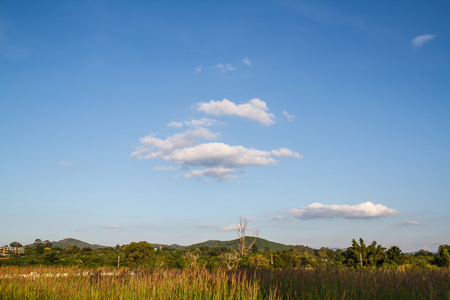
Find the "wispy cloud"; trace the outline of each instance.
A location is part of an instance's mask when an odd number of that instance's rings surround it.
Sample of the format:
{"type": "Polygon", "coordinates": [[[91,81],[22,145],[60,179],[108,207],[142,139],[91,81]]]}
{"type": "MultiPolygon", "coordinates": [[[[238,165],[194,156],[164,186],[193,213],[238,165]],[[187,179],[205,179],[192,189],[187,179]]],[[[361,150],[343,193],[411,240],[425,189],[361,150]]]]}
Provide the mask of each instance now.
{"type": "Polygon", "coordinates": [[[103,226],[104,228],[115,229],[120,228],[120,225],[107,225],[103,226]]]}
{"type": "Polygon", "coordinates": [[[239,228],[239,224],[231,224],[229,225],[220,227],[219,230],[224,231],[235,231],[239,228]]]}
{"type": "Polygon", "coordinates": [[[59,164],[60,166],[65,167],[72,167],[73,165],[74,164],[70,161],[60,161],[59,164]]]}
{"type": "Polygon", "coordinates": [[[395,216],[399,214],[397,210],[389,208],[380,204],[375,204],[371,202],[367,202],[355,205],[339,205],[335,204],[331,205],[326,205],[318,203],[314,203],[306,207],[294,208],[287,211],[287,213],[298,219],[334,218],[336,217],[348,219],[359,219],[382,218],[395,216]]]}
{"type": "Polygon", "coordinates": [[[214,126],[218,124],[218,121],[214,119],[206,118],[202,118],[200,119],[194,119],[185,122],[185,125],[195,127],[205,127],[214,126]]]}
{"type": "Polygon", "coordinates": [[[84,228],[80,228],[75,230],[77,232],[83,232],[88,230],[84,228]]]}
{"type": "Polygon", "coordinates": [[[247,58],[246,57],[243,61],[243,63],[249,66],[251,66],[252,65],[251,61],[247,58]]]}
{"type": "Polygon", "coordinates": [[[289,122],[292,122],[293,121],[295,117],[294,115],[291,115],[286,111],[284,109],[283,114],[286,118],[287,118],[289,122]]]}
{"type": "Polygon", "coordinates": [[[166,125],[169,127],[176,128],[182,128],[185,126],[184,125],[192,127],[208,127],[213,126],[219,124],[218,120],[207,118],[203,118],[199,119],[192,119],[188,121],[182,122],[177,122],[173,121],[166,125]]]}
{"type": "Polygon", "coordinates": [[[206,224],[199,227],[204,228],[214,228],[218,226],[215,224],[206,224]]]}
{"type": "Polygon", "coordinates": [[[206,103],[202,102],[197,104],[198,110],[207,114],[219,116],[228,115],[234,115],[249,119],[260,123],[267,126],[274,124],[274,114],[268,112],[268,108],[266,102],[262,101],[259,99],[255,98],[246,103],[242,104],[236,104],[224,98],[222,101],[216,101],[212,100],[206,103]]]}
{"type": "Polygon", "coordinates": [[[202,66],[200,66],[202,65],[198,66],[195,70],[194,74],[196,74],[202,71],[202,66]]]}
{"type": "Polygon", "coordinates": [[[233,71],[236,69],[230,64],[229,63],[224,65],[225,64],[220,63],[216,65],[216,68],[221,71],[224,72],[229,71],[233,71]]]}
{"type": "Polygon", "coordinates": [[[411,45],[415,48],[418,48],[422,46],[426,43],[430,41],[436,37],[436,35],[432,34],[427,34],[425,35],[421,35],[416,37],[411,41],[411,45]]]}
{"type": "Polygon", "coordinates": [[[235,169],[217,167],[219,168],[210,168],[203,170],[193,170],[192,172],[185,174],[186,179],[187,178],[191,178],[201,176],[205,176],[218,178],[227,179],[232,179],[236,177],[232,175],[235,169]]]}
{"type": "Polygon", "coordinates": [[[268,219],[275,221],[290,220],[292,219],[289,217],[284,217],[278,214],[274,214],[274,216],[267,216],[268,219]]]}
{"type": "Polygon", "coordinates": [[[172,121],[174,122],[170,122],[170,123],[166,125],[169,127],[177,128],[181,128],[183,127],[183,123],[182,122],[178,122],[172,121]]]}
{"type": "Polygon", "coordinates": [[[395,224],[399,226],[415,225],[419,225],[421,224],[417,221],[408,221],[406,222],[400,222],[395,224]]]}

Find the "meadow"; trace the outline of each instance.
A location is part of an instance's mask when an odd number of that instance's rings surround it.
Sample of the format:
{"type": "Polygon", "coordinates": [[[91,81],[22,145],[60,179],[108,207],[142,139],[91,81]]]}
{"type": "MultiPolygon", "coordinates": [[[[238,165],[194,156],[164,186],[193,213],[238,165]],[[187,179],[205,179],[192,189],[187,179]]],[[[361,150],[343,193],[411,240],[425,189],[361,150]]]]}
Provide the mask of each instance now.
{"type": "Polygon", "coordinates": [[[222,268],[214,270],[199,268],[179,270],[173,269],[160,270],[140,268],[94,268],[33,266],[27,267],[5,266],[0,268],[0,299],[150,299],[450,299],[450,270],[446,268],[427,268],[409,267],[361,269],[330,267],[270,270],[262,269],[230,271],[222,268]]]}

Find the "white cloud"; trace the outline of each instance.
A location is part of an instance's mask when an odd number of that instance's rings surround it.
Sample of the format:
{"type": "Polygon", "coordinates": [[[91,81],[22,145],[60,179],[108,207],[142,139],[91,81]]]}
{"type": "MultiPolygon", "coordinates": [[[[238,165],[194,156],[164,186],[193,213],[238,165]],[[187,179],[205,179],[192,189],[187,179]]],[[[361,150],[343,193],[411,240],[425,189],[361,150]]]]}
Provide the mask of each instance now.
{"type": "Polygon", "coordinates": [[[216,101],[212,100],[207,103],[202,102],[197,104],[198,106],[198,110],[204,113],[219,116],[224,115],[235,115],[252,120],[256,121],[264,125],[268,126],[274,124],[274,120],[275,116],[271,113],[268,113],[268,108],[265,102],[256,98],[249,101],[248,103],[236,105],[236,104],[226,99],[220,101],[216,101]]]}
{"type": "Polygon", "coordinates": [[[60,166],[65,167],[72,167],[73,165],[74,164],[70,161],[60,161],[59,164],[60,166]]]}
{"type": "Polygon", "coordinates": [[[195,70],[194,74],[198,73],[202,71],[202,66],[200,66],[202,65],[198,66],[195,70]]]}
{"type": "Polygon", "coordinates": [[[243,61],[243,63],[249,66],[251,66],[252,63],[251,62],[248,58],[245,58],[243,61]]]}
{"type": "Polygon", "coordinates": [[[183,127],[183,123],[182,122],[178,122],[172,121],[174,122],[170,122],[170,123],[166,125],[169,127],[177,128],[181,128],[183,127]]]}
{"type": "Polygon", "coordinates": [[[147,159],[161,157],[167,154],[176,149],[191,146],[196,145],[199,138],[200,139],[211,140],[216,138],[220,133],[213,133],[207,129],[201,127],[194,130],[189,130],[185,132],[171,136],[164,140],[157,138],[152,135],[149,135],[140,139],[141,146],[138,147],[136,151],[131,154],[132,157],[136,157],[140,159],[144,158],[147,159]]]}
{"type": "Polygon", "coordinates": [[[303,156],[290,150],[286,148],[281,148],[278,150],[274,150],[270,151],[271,154],[278,157],[288,157],[303,158],[303,156]]]}
{"type": "Polygon", "coordinates": [[[369,218],[381,218],[395,216],[399,214],[396,210],[387,207],[380,204],[374,204],[371,202],[367,202],[351,206],[349,205],[326,205],[318,203],[314,203],[306,207],[295,208],[287,211],[287,213],[299,219],[331,218],[336,217],[351,219],[355,219],[360,218],[364,219],[369,218]]]}
{"type": "Polygon", "coordinates": [[[203,170],[195,170],[189,173],[185,174],[186,179],[187,178],[191,178],[201,176],[216,177],[214,178],[231,179],[235,177],[236,176],[231,176],[235,169],[217,167],[219,168],[210,168],[203,170]]]}
{"type": "Polygon", "coordinates": [[[218,121],[214,119],[207,118],[203,118],[198,120],[193,119],[185,122],[185,125],[194,127],[198,127],[205,126],[203,127],[213,126],[218,124],[218,121]]]}
{"type": "Polygon", "coordinates": [[[407,221],[409,222],[404,222],[396,223],[396,225],[404,226],[409,225],[419,225],[421,224],[417,221],[407,221]]]}
{"type": "Polygon", "coordinates": [[[233,71],[236,69],[230,64],[228,64],[224,65],[220,63],[216,65],[216,68],[223,72],[229,71],[233,71]]]}
{"type": "Polygon", "coordinates": [[[182,122],[178,122],[174,121],[167,124],[168,127],[177,128],[183,128],[184,125],[192,127],[206,127],[213,126],[219,124],[218,120],[207,118],[202,118],[200,119],[192,119],[189,121],[182,122]]]}
{"type": "MultiPolygon", "coordinates": [[[[245,166],[260,166],[278,163],[276,162],[278,161],[271,157],[272,153],[267,151],[246,148],[242,146],[232,146],[222,143],[206,143],[195,146],[175,150],[169,154],[162,156],[163,159],[172,161],[181,162],[186,165],[196,166],[217,167],[222,167],[229,168],[245,166]]],[[[291,157],[299,157],[299,153],[291,152],[291,157]]]]}
{"type": "Polygon", "coordinates": [[[427,34],[425,35],[417,36],[417,37],[413,39],[411,43],[413,47],[418,48],[422,46],[426,43],[430,41],[435,38],[436,35],[432,34],[427,34]]]}
{"type": "Polygon", "coordinates": [[[106,228],[112,228],[113,229],[120,228],[120,226],[118,225],[107,225],[103,227],[106,228]]]}
{"type": "Polygon", "coordinates": [[[283,217],[277,214],[274,214],[274,216],[268,216],[267,218],[272,220],[274,221],[287,220],[291,220],[291,218],[289,217],[283,217]]]}
{"type": "Polygon", "coordinates": [[[283,113],[283,115],[287,118],[289,122],[292,122],[294,120],[295,116],[293,115],[291,115],[284,110],[283,113]]]}
{"type": "Polygon", "coordinates": [[[231,224],[229,225],[220,227],[219,229],[222,231],[237,231],[238,227],[239,229],[239,224],[231,224]]]}
{"type": "MultiPolygon", "coordinates": [[[[192,167],[202,167],[207,169],[193,170],[185,174],[185,178],[190,178],[202,176],[226,179],[232,179],[236,177],[232,175],[237,167],[274,165],[279,162],[273,156],[285,158],[290,157],[301,158],[301,155],[288,149],[282,148],[278,150],[266,151],[240,146],[232,146],[222,143],[206,143],[189,146],[196,143],[195,137],[199,136],[190,132],[186,137],[187,131],[176,138],[172,137],[162,140],[149,136],[140,140],[142,144],[131,156],[146,159],[162,158],[167,161],[171,161],[175,163],[181,168],[188,169],[192,167]]],[[[213,138],[217,136],[208,131],[201,136],[205,138],[213,138]]],[[[157,167],[158,170],[172,170],[172,168],[164,167],[157,167]]]]}
{"type": "MultiPolygon", "coordinates": [[[[171,122],[167,126],[180,128],[185,125],[192,128],[183,132],[171,135],[164,139],[158,138],[154,133],[139,139],[140,144],[130,156],[140,159],[161,159],[174,163],[176,166],[158,166],[153,169],[162,171],[183,170],[185,178],[204,177],[209,177],[223,179],[233,179],[237,177],[233,175],[237,168],[244,168],[250,166],[259,166],[274,165],[278,163],[278,158],[303,158],[300,154],[286,148],[280,148],[268,151],[245,147],[240,145],[234,146],[218,142],[211,142],[220,136],[219,132],[212,132],[204,127],[220,124],[216,119],[202,118],[181,122],[171,122]]],[[[268,125],[273,123],[273,114],[268,113],[266,103],[258,99],[252,99],[248,103],[237,105],[225,99],[221,101],[212,101],[208,103],[197,103],[198,110],[211,114],[221,115],[226,114],[233,114],[252,119],[268,125]]],[[[245,175],[245,169],[240,171],[245,175]]]]}

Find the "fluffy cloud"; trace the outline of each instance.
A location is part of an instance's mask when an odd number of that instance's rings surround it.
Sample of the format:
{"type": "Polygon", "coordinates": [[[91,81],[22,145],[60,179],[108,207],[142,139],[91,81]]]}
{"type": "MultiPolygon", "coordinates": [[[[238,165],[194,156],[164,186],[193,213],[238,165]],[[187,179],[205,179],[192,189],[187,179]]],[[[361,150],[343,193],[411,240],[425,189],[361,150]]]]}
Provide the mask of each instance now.
{"type": "Polygon", "coordinates": [[[202,127],[193,130],[189,130],[183,133],[176,134],[163,140],[150,135],[140,139],[141,145],[130,156],[142,159],[154,159],[158,158],[175,163],[179,167],[167,167],[165,166],[155,167],[156,170],[168,171],[169,170],[197,168],[205,168],[192,170],[184,175],[187,178],[202,177],[211,177],[225,179],[234,179],[235,168],[240,167],[273,165],[279,162],[275,157],[284,158],[292,157],[297,158],[302,158],[302,155],[285,148],[279,148],[278,150],[266,151],[240,146],[231,146],[227,144],[217,142],[213,142],[198,144],[200,139],[210,140],[218,137],[220,133],[214,133],[202,127]]]}
{"type": "Polygon", "coordinates": [[[229,100],[225,99],[221,101],[216,101],[212,100],[207,103],[202,102],[197,104],[198,106],[198,110],[205,113],[218,116],[225,115],[235,115],[252,120],[256,121],[264,125],[268,126],[274,124],[274,120],[275,116],[271,113],[268,113],[268,108],[265,102],[255,98],[251,100],[247,103],[237,105],[229,100]]]}
{"type": "MultiPolygon", "coordinates": [[[[219,142],[212,142],[220,136],[220,132],[213,132],[204,127],[221,124],[217,120],[204,117],[200,119],[193,119],[182,122],[171,122],[166,126],[174,128],[182,128],[187,125],[189,129],[183,132],[171,135],[164,139],[160,138],[153,134],[140,138],[140,144],[130,156],[140,159],[161,159],[175,164],[175,166],[158,166],[153,169],[162,171],[183,170],[185,178],[206,177],[225,179],[233,179],[236,168],[244,168],[250,166],[257,166],[276,165],[279,158],[303,158],[300,154],[286,148],[280,148],[268,151],[249,148],[239,145],[234,146],[219,142]]],[[[207,103],[197,103],[197,109],[207,114],[218,115],[236,115],[256,121],[266,125],[273,124],[274,115],[268,112],[266,102],[254,98],[247,103],[237,105],[225,98],[223,101],[211,101],[207,103]]],[[[245,174],[245,169],[240,171],[245,174]]]]}
{"type": "Polygon", "coordinates": [[[202,127],[194,130],[189,130],[185,132],[171,136],[164,140],[157,138],[152,135],[149,135],[140,139],[141,146],[137,147],[139,148],[130,155],[133,157],[149,159],[152,158],[157,158],[172,152],[176,149],[196,145],[199,139],[212,140],[218,137],[219,133],[214,133],[202,127]]]}
{"type": "Polygon", "coordinates": [[[351,206],[349,205],[326,205],[318,203],[314,203],[306,207],[294,208],[287,211],[287,213],[299,219],[331,218],[337,217],[349,219],[356,219],[381,218],[395,216],[399,214],[396,210],[387,207],[380,204],[375,204],[371,202],[367,202],[351,206]]]}
{"type": "Polygon", "coordinates": [[[251,62],[248,58],[245,58],[243,61],[243,63],[249,66],[251,66],[252,63],[251,62]]]}
{"type": "Polygon", "coordinates": [[[272,150],[270,153],[275,156],[280,157],[289,157],[302,158],[303,156],[290,150],[286,148],[281,148],[278,150],[272,150]]]}
{"type": "Polygon", "coordinates": [[[411,41],[412,46],[416,48],[422,47],[421,46],[435,38],[435,35],[433,34],[428,34],[424,35],[418,36],[411,41]]]}

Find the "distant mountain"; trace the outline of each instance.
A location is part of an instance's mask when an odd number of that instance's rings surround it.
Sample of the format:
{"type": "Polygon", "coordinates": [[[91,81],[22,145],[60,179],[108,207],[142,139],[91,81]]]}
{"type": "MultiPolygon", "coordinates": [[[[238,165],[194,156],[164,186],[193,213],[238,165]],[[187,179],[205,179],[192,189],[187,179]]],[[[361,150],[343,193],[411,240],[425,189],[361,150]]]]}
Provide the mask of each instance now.
{"type": "Polygon", "coordinates": [[[95,250],[100,248],[104,248],[105,246],[100,245],[96,244],[90,244],[86,242],[81,241],[76,239],[71,238],[67,238],[59,241],[53,241],[52,243],[52,247],[59,247],[64,249],[71,245],[80,247],[81,248],[89,247],[95,250]]]}
{"type": "MultiPolygon", "coordinates": [[[[263,251],[263,250],[267,249],[271,251],[290,250],[291,248],[297,251],[310,252],[315,251],[312,248],[300,245],[290,246],[292,245],[286,245],[279,243],[274,242],[264,239],[257,237],[255,243],[259,251],[263,251]]],[[[198,248],[203,246],[207,246],[211,248],[219,247],[227,247],[225,248],[231,247],[237,249],[239,244],[239,239],[229,241],[209,240],[202,243],[193,244],[188,248],[198,248]]],[[[255,237],[246,237],[246,245],[250,245],[254,241],[255,237]]]]}
{"type": "MultiPolygon", "coordinates": [[[[156,248],[166,248],[164,247],[180,249],[193,248],[199,248],[203,246],[206,246],[210,248],[219,248],[224,247],[226,248],[231,247],[238,250],[239,244],[239,238],[234,240],[225,241],[213,240],[209,240],[201,243],[193,244],[189,246],[184,246],[176,244],[169,245],[154,243],[150,243],[156,248]]],[[[296,251],[312,253],[315,249],[311,248],[307,246],[299,245],[285,245],[280,243],[274,242],[261,238],[257,237],[255,243],[259,251],[263,251],[266,249],[273,251],[289,250],[292,249],[296,251]]],[[[89,247],[95,250],[101,248],[108,247],[96,244],[90,244],[86,242],[71,238],[67,238],[59,241],[53,241],[51,246],[55,247],[66,248],[71,245],[77,246],[81,248],[89,247]]],[[[246,237],[246,245],[248,246],[252,244],[256,237],[246,237]]]]}

